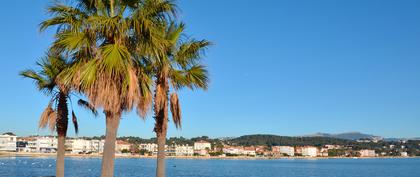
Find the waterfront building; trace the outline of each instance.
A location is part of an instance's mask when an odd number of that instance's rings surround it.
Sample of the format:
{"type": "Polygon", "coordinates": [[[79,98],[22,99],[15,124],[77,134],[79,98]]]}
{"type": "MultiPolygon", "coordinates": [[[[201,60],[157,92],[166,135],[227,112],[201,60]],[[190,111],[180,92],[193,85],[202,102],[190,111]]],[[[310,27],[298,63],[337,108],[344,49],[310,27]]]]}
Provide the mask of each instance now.
{"type": "Polygon", "coordinates": [[[315,157],[316,157],[318,153],[318,149],[317,147],[309,146],[305,146],[301,148],[302,152],[302,156],[315,157]]]}
{"type": "Polygon", "coordinates": [[[29,148],[28,143],[29,141],[33,141],[36,139],[33,137],[18,137],[17,140],[16,144],[16,148],[17,152],[31,152],[33,151],[29,148]]]}
{"type": "Polygon", "coordinates": [[[328,157],[328,150],[330,149],[326,148],[321,148],[318,154],[317,155],[317,156],[324,157],[328,157]]]}
{"type": "Polygon", "coordinates": [[[157,147],[158,147],[157,144],[153,143],[149,143],[145,144],[140,144],[139,147],[140,150],[145,150],[152,153],[153,154],[157,154],[157,150],[158,152],[157,147]]]}
{"type": "Polygon", "coordinates": [[[70,151],[70,152],[75,154],[86,153],[102,153],[103,151],[104,144],[104,140],[96,140],[76,139],[66,139],[66,151],[70,151]]]}
{"type": "Polygon", "coordinates": [[[400,153],[402,157],[408,157],[408,153],[406,152],[402,152],[400,153]]]}
{"type": "Polygon", "coordinates": [[[288,156],[294,156],[295,150],[295,148],[291,146],[278,146],[279,153],[282,154],[286,154],[288,156]]]}
{"type": "Polygon", "coordinates": [[[298,146],[296,147],[295,148],[295,155],[300,156],[302,155],[302,147],[298,146]]]}
{"type": "Polygon", "coordinates": [[[376,155],[375,150],[371,150],[365,149],[364,150],[360,150],[359,152],[361,157],[375,157],[376,155]]]}
{"type": "Polygon", "coordinates": [[[243,153],[243,149],[242,147],[234,146],[225,146],[223,149],[223,153],[228,154],[230,154],[239,155],[243,153]]]}
{"type": "Polygon", "coordinates": [[[56,137],[50,136],[39,136],[37,137],[31,137],[28,139],[27,146],[27,152],[44,153],[49,153],[56,152],[57,148],[57,144],[58,142],[56,137]]]}
{"type": "Polygon", "coordinates": [[[251,146],[252,147],[244,147],[243,150],[242,154],[245,155],[251,156],[255,156],[256,154],[255,147],[251,146]]]}
{"type": "Polygon", "coordinates": [[[267,146],[255,146],[255,149],[256,153],[260,155],[267,154],[267,155],[271,153],[270,151],[269,153],[267,146]]]}
{"type": "Polygon", "coordinates": [[[131,144],[125,141],[119,140],[117,140],[116,143],[116,150],[117,152],[121,152],[125,150],[125,151],[129,151],[131,148],[131,144]]]}
{"type": "Polygon", "coordinates": [[[210,150],[211,148],[211,143],[208,142],[203,140],[199,140],[201,141],[194,142],[194,150],[208,150],[206,149],[210,150]]]}
{"type": "Polygon", "coordinates": [[[1,135],[0,136],[0,151],[11,151],[15,152],[17,148],[16,149],[17,136],[12,133],[5,133],[1,135]]]}
{"type": "MultiPolygon", "coordinates": [[[[194,148],[193,146],[185,145],[175,145],[175,155],[178,156],[193,156],[194,154],[194,148]]],[[[204,154],[199,154],[202,155],[206,155],[208,151],[204,150],[206,153],[204,154]]]]}
{"type": "Polygon", "coordinates": [[[208,150],[194,150],[194,154],[201,156],[208,156],[209,155],[208,150]]]}
{"type": "Polygon", "coordinates": [[[168,145],[166,152],[167,155],[170,156],[193,156],[195,151],[194,152],[193,146],[185,145],[181,145],[173,144],[169,146],[168,145]]]}

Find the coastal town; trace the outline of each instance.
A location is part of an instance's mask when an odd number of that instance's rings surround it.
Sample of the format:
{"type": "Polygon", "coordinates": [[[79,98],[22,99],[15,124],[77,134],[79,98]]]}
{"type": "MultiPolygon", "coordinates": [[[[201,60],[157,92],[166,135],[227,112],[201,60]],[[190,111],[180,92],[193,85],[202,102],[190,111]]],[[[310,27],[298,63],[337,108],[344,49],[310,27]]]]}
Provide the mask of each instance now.
{"type": "MultiPolygon", "coordinates": [[[[405,157],[420,156],[419,150],[420,148],[420,141],[398,141],[385,143],[381,140],[359,140],[355,142],[361,144],[365,147],[369,144],[373,144],[380,145],[380,148],[368,148],[362,149],[353,145],[331,144],[327,144],[315,146],[310,144],[306,145],[275,145],[271,146],[263,145],[235,145],[228,140],[224,139],[210,139],[206,138],[195,138],[194,141],[190,140],[183,144],[179,139],[175,141],[170,141],[165,147],[166,155],[172,157],[198,157],[231,158],[238,158],[242,157],[249,158],[288,158],[299,157],[316,158],[339,157],[405,157]]],[[[57,137],[53,136],[35,136],[19,137],[12,133],[8,132],[0,135],[0,152],[9,152],[19,154],[54,154],[57,150],[57,137]]],[[[118,138],[115,145],[116,156],[128,156],[151,157],[156,156],[158,149],[157,144],[149,141],[140,142],[129,138],[118,138]]],[[[103,153],[105,140],[99,137],[91,138],[82,137],[84,138],[67,138],[65,144],[66,154],[72,155],[99,155],[103,153]]]]}

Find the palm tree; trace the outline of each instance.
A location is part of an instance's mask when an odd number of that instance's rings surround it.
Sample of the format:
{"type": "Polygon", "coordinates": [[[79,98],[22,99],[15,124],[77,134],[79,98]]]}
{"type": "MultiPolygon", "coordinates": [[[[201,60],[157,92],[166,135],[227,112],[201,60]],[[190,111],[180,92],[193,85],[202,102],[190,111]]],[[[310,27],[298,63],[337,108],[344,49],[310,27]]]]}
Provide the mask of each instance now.
{"type": "MultiPolygon", "coordinates": [[[[40,71],[30,70],[21,71],[20,75],[27,78],[33,79],[39,90],[51,97],[48,105],[43,112],[39,121],[39,127],[44,128],[49,127],[51,131],[56,130],[58,137],[56,167],[56,177],[64,177],[64,167],[65,145],[65,141],[68,125],[68,101],[70,98],[70,88],[60,85],[57,79],[58,75],[70,65],[62,56],[49,53],[46,57],[40,60],[37,64],[41,69],[40,71]]],[[[77,135],[78,132],[78,126],[77,119],[73,110],[72,111],[72,120],[77,135]]],[[[79,99],[79,104],[89,107],[89,104],[85,101],[79,99]]],[[[96,110],[91,109],[94,114],[96,114],[96,110]]]]}
{"type": "Polygon", "coordinates": [[[164,49],[165,53],[164,55],[155,55],[150,62],[155,81],[154,108],[154,114],[155,124],[154,131],[156,134],[158,147],[157,162],[156,177],[165,177],[165,148],[167,131],[168,113],[168,103],[170,100],[170,110],[172,114],[172,118],[177,128],[181,128],[181,110],[178,96],[176,91],[184,87],[192,89],[196,88],[207,89],[208,79],[207,71],[204,66],[200,64],[200,58],[205,48],[210,45],[210,42],[203,40],[198,40],[190,39],[182,40],[182,36],[184,36],[184,31],[185,27],[182,23],[178,25],[172,23],[166,26],[164,36],[168,43],[164,49]],[[169,95],[170,89],[173,92],[169,95]]]}
{"type": "Polygon", "coordinates": [[[106,116],[106,124],[105,143],[103,155],[101,177],[107,177],[114,176],[115,141],[122,112],[131,111],[133,107],[137,107],[139,115],[143,116],[151,102],[150,84],[147,79],[137,76],[146,76],[138,63],[138,59],[155,52],[159,52],[165,42],[161,37],[160,33],[163,22],[168,20],[175,12],[175,6],[170,0],[77,0],[73,5],[56,4],[48,8],[53,17],[41,23],[41,30],[54,26],[58,26],[54,48],[66,53],[73,58],[73,65],[58,76],[64,85],[69,85],[87,96],[91,104],[97,108],[102,108],[106,116]]]}

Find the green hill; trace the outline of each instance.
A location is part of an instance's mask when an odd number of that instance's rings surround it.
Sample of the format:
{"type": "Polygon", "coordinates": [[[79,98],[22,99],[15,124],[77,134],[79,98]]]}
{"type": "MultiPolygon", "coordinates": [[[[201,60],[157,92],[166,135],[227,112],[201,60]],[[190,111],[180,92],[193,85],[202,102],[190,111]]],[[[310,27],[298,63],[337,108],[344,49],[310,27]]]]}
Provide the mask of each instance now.
{"type": "Polygon", "coordinates": [[[351,143],[352,141],[351,140],[347,140],[328,137],[295,137],[283,136],[271,135],[258,134],[254,135],[247,135],[232,139],[228,141],[229,144],[234,145],[248,146],[255,145],[278,146],[278,145],[297,146],[304,146],[306,145],[311,146],[322,146],[328,144],[343,145],[347,145],[351,143]]]}

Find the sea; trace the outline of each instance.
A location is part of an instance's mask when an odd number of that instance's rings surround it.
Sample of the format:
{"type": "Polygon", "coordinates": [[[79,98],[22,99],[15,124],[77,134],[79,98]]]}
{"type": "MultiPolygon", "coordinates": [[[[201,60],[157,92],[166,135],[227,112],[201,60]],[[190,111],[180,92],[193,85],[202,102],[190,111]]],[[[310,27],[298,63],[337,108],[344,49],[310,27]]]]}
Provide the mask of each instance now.
{"type": "MultiPolygon", "coordinates": [[[[377,158],[370,158],[368,159],[287,159],[265,160],[242,160],[220,159],[167,159],[166,168],[167,177],[420,177],[420,158],[377,158]]],[[[0,177],[41,177],[54,176],[55,166],[55,159],[52,157],[0,157],[0,177]]],[[[151,177],[155,176],[156,159],[143,158],[117,158],[115,162],[115,177],[151,177]]],[[[101,158],[94,158],[69,157],[65,159],[65,177],[91,177],[100,176],[100,172],[101,158]]]]}

